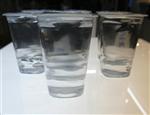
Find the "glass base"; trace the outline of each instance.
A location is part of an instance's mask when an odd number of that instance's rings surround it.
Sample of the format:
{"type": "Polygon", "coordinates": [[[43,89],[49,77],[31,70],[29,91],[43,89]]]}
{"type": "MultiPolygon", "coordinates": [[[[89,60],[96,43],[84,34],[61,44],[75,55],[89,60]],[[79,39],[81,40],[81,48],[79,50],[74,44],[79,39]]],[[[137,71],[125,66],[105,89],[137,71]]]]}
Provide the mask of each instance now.
{"type": "Polygon", "coordinates": [[[72,87],[54,87],[48,86],[49,94],[54,97],[61,98],[69,98],[81,96],[83,92],[84,88],[84,86],[72,87]]]}
{"type": "Polygon", "coordinates": [[[24,68],[20,67],[19,69],[21,73],[28,74],[39,74],[44,72],[44,66],[40,66],[42,67],[30,68],[24,68]]]}
{"type": "Polygon", "coordinates": [[[117,78],[128,77],[130,72],[120,72],[107,69],[102,69],[101,72],[102,72],[104,76],[112,78],[117,78]]]}

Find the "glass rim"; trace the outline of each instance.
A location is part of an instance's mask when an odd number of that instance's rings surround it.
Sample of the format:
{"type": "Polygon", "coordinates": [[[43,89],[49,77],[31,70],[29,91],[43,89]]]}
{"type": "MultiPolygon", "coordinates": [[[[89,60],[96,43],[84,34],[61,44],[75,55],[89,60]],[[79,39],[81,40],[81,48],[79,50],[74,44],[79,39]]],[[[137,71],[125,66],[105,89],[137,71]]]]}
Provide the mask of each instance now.
{"type": "Polygon", "coordinates": [[[110,15],[108,14],[113,15],[128,14],[131,14],[133,12],[123,11],[97,11],[96,13],[99,15],[110,15]]]}
{"type": "Polygon", "coordinates": [[[92,12],[87,10],[47,10],[43,9],[45,10],[22,10],[22,12],[20,13],[26,14],[30,14],[34,15],[38,17],[46,17],[44,18],[53,17],[59,17],[57,16],[62,17],[81,17],[90,18],[99,17],[96,15],[92,14],[92,12]]]}
{"type": "Polygon", "coordinates": [[[135,14],[130,14],[124,15],[126,14],[118,15],[113,15],[107,14],[109,15],[101,15],[101,17],[108,19],[144,19],[142,18],[147,17],[147,15],[135,14]]]}
{"type": "Polygon", "coordinates": [[[30,10],[23,10],[20,12],[27,12],[28,13],[33,12],[37,13],[35,12],[54,12],[58,13],[56,12],[61,13],[91,13],[91,11],[89,10],[76,10],[72,9],[66,10],[60,10],[46,9],[39,9],[41,10],[35,9],[30,9],[32,10],[28,9],[30,10]]]}
{"type": "Polygon", "coordinates": [[[38,15],[43,14],[56,14],[54,13],[59,14],[77,14],[81,15],[82,13],[82,15],[87,14],[92,14],[92,12],[87,10],[51,10],[47,9],[44,9],[40,10],[23,10],[20,12],[27,14],[25,13],[29,14],[27,13],[32,14],[38,16],[38,15]]]}
{"type": "Polygon", "coordinates": [[[25,14],[21,12],[17,12],[15,13],[6,13],[2,14],[3,16],[10,17],[31,17],[36,18],[38,17],[32,14],[25,14]]]}
{"type": "Polygon", "coordinates": [[[39,10],[34,9],[30,9],[28,10],[21,10],[21,13],[42,13],[48,10],[45,9],[39,10]]]}
{"type": "Polygon", "coordinates": [[[61,14],[57,13],[59,14],[40,14],[37,16],[39,20],[40,19],[46,19],[46,18],[50,20],[54,19],[55,20],[91,20],[94,18],[92,17],[96,17],[94,15],[90,14],[67,14],[69,13],[65,14],[59,13],[61,14]]]}
{"type": "MultiPolygon", "coordinates": [[[[70,9],[68,10],[62,10],[62,13],[80,13],[83,14],[81,13],[85,14],[89,14],[93,13],[89,10],[78,10],[70,9]]],[[[61,10],[60,9],[60,11],[61,11],[61,10]]]]}

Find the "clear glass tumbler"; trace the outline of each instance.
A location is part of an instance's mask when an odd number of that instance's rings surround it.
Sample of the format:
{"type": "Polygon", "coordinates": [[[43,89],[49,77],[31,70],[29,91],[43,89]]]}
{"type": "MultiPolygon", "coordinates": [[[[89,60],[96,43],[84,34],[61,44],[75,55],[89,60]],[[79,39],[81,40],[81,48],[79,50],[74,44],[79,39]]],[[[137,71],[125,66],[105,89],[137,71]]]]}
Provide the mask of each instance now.
{"type": "Polygon", "coordinates": [[[40,42],[40,30],[38,26],[38,24],[37,17],[33,16],[33,15],[18,13],[7,13],[3,15],[6,16],[8,23],[11,35],[13,41],[14,49],[15,47],[16,56],[20,72],[22,73],[29,74],[38,74],[44,72],[44,66],[42,60],[42,50],[40,42]]]}
{"type": "Polygon", "coordinates": [[[83,92],[84,86],[84,79],[86,74],[88,58],[89,47],[91,38],[92,26],[92,19],[93,18],[88,15],[68,14],[64,14],[58,13],[60,14],[45,14],[41,15],[38,17],[39,23],[39,25],[41,29],[41,36],[45,62],[46,74],[48,83],[48,87],[50,95],[63,98],[80,96],[83,92]]]}
{"type": "Polygon", "coordinates": [[[100,54],[101,73],[102,72],[104,76],[109,77],[125,77],[129,76],[132,65],[132,63],[134,56],[136,45],[136,44],[138,40],[138,36],[141,25],[143,21],[143,18],[145,15],[130,13],[127,12],[125,13],[118,12],[118,13],[113,12],[112,14],[107,12],[106,14],[104,13],[98,14],[100,15],[99,24],[100,29],[99,30],[99,40],[100,44],[99,46],[101,56],[100,54]]]}

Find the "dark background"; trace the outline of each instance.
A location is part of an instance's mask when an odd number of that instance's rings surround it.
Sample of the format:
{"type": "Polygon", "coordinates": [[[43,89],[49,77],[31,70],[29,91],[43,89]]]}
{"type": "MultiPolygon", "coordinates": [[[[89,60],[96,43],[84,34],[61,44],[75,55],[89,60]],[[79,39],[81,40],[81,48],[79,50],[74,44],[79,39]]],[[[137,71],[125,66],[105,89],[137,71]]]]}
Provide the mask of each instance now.
{"type": "Polygon", "coordinates": [[[11,42],[11,39],[7,23],[5,17],[2,17],[2,14],[6,12],[16,12],[27,9],[46,9],[65,10],[69,9],[86,10],[90,10],[94,13],[97,11],[101,11],[105,10],[112,11],[130,11],[140,13],[145,13],[149,15],[149,17],[145,19],[141,30],[140,36],[138,36],[148,41],[150,41],[150,2],[148,3],[140,3],[136,0],[0,0],[0,48],[1,48],[10,42],[11,42]]]}

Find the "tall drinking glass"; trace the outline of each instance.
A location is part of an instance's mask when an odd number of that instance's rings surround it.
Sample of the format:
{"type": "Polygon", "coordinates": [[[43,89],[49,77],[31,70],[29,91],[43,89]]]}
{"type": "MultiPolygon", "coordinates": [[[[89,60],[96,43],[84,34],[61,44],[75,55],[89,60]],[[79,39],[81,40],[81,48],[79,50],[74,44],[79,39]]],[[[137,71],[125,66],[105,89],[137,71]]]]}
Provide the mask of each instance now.
{"type": "Polygon", "coordinates": [[[134,56],[136,45],[136,44],[138,40],[138,36],[141,24],[142,24],[144,15],[139,14],[127,13],[120,13],[122,12],[114,14],[116,13],[111,14],[107,13],[100,14],[100,19],[99,24],[100,30],[99,39],[101,45],[99,45],[100,49],[101,56],[100,57],[101,71],[105,77],[125,77],[129,76],[132,65],[132,63],[134,56]]]}
{"type": "Polygon", "coordinates": [[[50,95],[63,98],[80,96],[82,94],[84,87],[84,79],[86,74],[88,58],[89,47],[90,43],[92,27],[92,17],[85,15],[86,16],[75,14],[43,14],[38,17],[39,23],[39,25],[41,29],[41,39],[44,53],[46,70],[46,74],[48,83],[48,87],[50,95]]]}
{"type": "Polygon", "coordinates": [[[15,47],[16,56],[20,72],[22,73],[29,74],[36,74],[44,72],[44,66],[42,62],[42,49],[40,43],[40,30],[38,26],[38,22],[36,17],[32,15],[19,13],[8,13],[4,14],[7,18],[8,23],[11,35],[13,41],[14,49],[15,47]]]}

